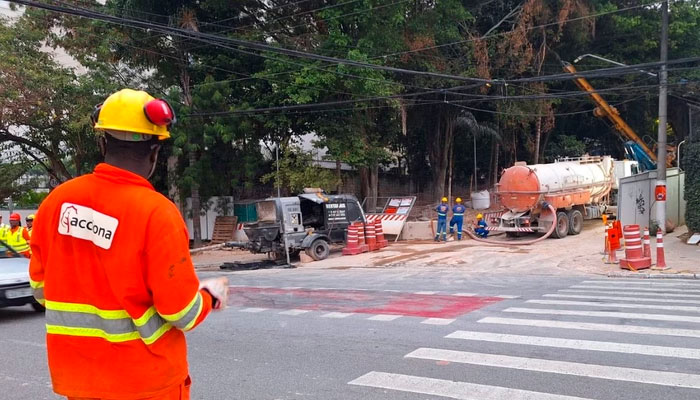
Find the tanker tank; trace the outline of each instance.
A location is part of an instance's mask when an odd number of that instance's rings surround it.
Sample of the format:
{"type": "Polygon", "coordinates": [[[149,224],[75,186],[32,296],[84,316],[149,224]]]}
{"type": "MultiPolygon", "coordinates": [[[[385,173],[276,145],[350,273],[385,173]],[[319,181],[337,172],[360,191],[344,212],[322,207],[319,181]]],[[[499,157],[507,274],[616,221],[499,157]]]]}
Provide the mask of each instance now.
{"type": "Polygon", "coordinates": [[[613,186],[614,180],[613,174],[614,170],[612,157],[584,157],[576,159],[565,159],[554,163],[530,165],[519,163],[505,170],[497,186],[497,194],[500,198],[501,204],[509,210],[501,216],[497,230],[504,231],[508,234],[527,232],[547,232],[554,220],[554,215],[547,209],[546,204],[552,205],[557,211],[557,228],[554,232],[554,237],[563,237],[569,234],[577,235],[581,231],[584,218],[598,218],[605,210],[608,196],[613,186]]]}

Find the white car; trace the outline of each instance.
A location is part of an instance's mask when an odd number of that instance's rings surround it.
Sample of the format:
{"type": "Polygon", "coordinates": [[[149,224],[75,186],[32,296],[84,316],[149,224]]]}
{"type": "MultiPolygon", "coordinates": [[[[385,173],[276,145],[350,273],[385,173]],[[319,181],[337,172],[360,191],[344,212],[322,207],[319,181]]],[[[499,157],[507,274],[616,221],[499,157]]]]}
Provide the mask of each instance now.
{"type": "Polygon", "coordinates": [[[0,307],[31,305],[36,311],[43,311],[44,309],[41,305],[37,303],[33,296],[29,281],[29,260],[15,251],[4,242],[0,241],[0,307]]]}

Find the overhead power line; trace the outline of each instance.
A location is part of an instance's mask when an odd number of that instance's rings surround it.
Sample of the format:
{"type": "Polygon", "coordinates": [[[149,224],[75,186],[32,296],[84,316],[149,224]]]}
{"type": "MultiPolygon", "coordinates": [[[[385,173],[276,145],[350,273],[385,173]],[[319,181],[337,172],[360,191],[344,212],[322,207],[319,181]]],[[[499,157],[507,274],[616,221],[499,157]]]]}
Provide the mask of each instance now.
{"type": "Polygon", "coordinates": [[[343,59],[274,46],[263,43],[199,32],[171,27],[162,24],[152,23],[123,18],[88,10],[42,3],[26,0],[16,0],[15,3],[55,12],[79,16],[107,22],[166,33],[172,35],[215,44],[223,47],[227,44],[260,51],[265,51],[282,54],[287,56],[327,62],[340,65],[345,65],[397,73],[426,76],[436,78],[472,82],[488,83],[492,81],[487,79],[404,69],[343,59]]]}

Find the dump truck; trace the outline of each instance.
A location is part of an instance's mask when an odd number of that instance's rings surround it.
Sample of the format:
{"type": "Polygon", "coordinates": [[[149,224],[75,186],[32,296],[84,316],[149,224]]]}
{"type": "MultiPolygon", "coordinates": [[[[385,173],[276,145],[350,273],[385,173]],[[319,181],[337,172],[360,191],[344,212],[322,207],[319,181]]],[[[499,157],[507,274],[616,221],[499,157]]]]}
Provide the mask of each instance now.
{"type": "Polygon", "coordinates": [[[271,198],[255,201],[258,220],[243,225],[243,229],[249,240],[245,242],[228,242],[225,246],[246,249],[253,253],[267,253],[270,259],[280,259],[284,257],[287,249],[291,255],[297,255],[302,251],[315,260],[322,260],[328,257],[331,243],[343,243],[346,239],[348,226],[354,222],[366,222],[365,216],[360,204],[355,196],[347,194],[327,195],[321,192],[313,192],[291,197],[271,198]]]}

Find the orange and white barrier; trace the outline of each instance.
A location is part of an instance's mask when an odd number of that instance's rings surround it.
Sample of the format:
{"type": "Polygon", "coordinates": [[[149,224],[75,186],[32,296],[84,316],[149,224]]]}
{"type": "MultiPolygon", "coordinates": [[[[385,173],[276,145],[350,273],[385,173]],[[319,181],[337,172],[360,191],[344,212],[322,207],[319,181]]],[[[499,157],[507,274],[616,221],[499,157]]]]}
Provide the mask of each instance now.
{"type": "Polygon", "coordinates": [[[639,225],[628,225],[623,227],[623,234],[625,241],[625,258],[620,260],[620,268],[634,271],[651,267],[651,257],[644,257],[642,242],[639,225]]]}
{"type": "Polygon", "coordinates": [[[403,227],[407,220],[407,215],[403,214],[367,214],[366,219],[368,223],[376,221],[380,221],[382,225],[383,233],[385,234],[398,235],[402,232],[403,227]]]}
{"type": "Polygon", "coordinates": [[[380,220],[375,220],[374,222],[375,226],[375,230],[377,238],[377,244],[379,248],[383,248],[388,246],[388,242],[385,238],[383,232],[382,224],[380,220]]]}
{"type": "Polygon", "coordinates": [[[651,257],[650,239],[649,236],[649,228],[645,227],[644,231],[643,248],[643,256],[646,257],[651,257]]]}
{"type": "Polygon", "coordinates": [[[658,229],[656,239],[657,237],[657,246],[656,244],[657,252],[657,259],[656,266],[652,269],[659,270],[664,270],[671,269],[667,265],[665,261],[665,254],[663,240],[663,234],[661,230],[662,229],[658,229]]]}

